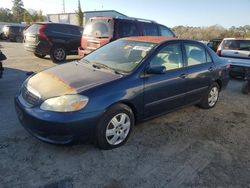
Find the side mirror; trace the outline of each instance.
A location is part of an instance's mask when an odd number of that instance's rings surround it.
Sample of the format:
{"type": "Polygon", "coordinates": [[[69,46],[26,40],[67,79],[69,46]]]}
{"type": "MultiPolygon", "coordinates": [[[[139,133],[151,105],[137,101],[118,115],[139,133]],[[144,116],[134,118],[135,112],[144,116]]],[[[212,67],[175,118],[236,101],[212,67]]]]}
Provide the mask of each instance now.
{"type": "Polygon", "coordinates": [[[149,67],[146,72],[148,74],[164,74],[166,70],[166,67],[164,66],[151,66],[153,67],[149,67]]]}

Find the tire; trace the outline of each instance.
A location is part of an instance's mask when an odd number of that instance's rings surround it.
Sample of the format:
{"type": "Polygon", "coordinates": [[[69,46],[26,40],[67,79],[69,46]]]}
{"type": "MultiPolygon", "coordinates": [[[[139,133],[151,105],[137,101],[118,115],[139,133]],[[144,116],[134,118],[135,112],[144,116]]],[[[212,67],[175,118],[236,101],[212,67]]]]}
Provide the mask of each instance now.
{"type": "Polygon", "coordinates": [[[104,115],[97,126],[96,131],[96,139],[98,147],[106,150],[116,148],[121,146],[126,143],[133,129],[134,125],[134,115],[131,109],[127,106],[123,104],[117,104],[113,106],[112,106],[104,115]]]}
{"type": "Polygon", "coordinates": [[[39,58],[43,58],[47,55],[46,54],[42,54],[34,53],[35,56],[39,58]]]}
{"type": "Polygon", "coordinates": [[[21,36],[17,36],[15,39],[16,42],[21,43],[23,42],[23,38],[21,36]]]}
{"type": "Polygon", "coordinates": [[[242,89],[242,93],[245,94],[249,94],[250,92],[250,81],[245,81],[243,84],[242,89]]]}
{"type": "Polygon", "coordinates": [[[57,63],[61,63],[61,62],[65,61],[67,54],[66,56],[66,51],[64,47],[62,46],[54,46],[50,51],[50,56],[53,62],[57,63]]]}
{"type": "Polygon", "coordinates": [[[215,81],[209,88],[206,93],[203,97],[198,105],[202,108],[205,109],[209,109],[215,107],[216,104],[218,100],[219,96],[220,88],[219,86],[215,81]]]}

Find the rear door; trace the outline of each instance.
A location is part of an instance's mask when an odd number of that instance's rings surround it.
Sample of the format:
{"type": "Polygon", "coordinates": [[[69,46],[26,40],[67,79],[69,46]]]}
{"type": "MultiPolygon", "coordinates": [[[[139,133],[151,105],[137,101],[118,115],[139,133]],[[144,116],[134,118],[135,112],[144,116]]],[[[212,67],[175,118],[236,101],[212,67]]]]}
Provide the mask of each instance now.
{"type": "Polygon", "coordinates": [[[187,90],[185,102],[187,104],[195,103],[195,102],[199,101],[208,88],[212,83],[215,76],[216,67],[210,55],[205,48],[205,47],[195,42],[185,42],[183,43],[183,47],[184,55],[187,69],[186,82],[187,86],[187,90]]]}
{"type": "Polygon", "coordinates": [[[145,118],[161,114],[165,112],[170,111],[180,106],[184,105],[184,99],[186,91],[186,80],[185,76],[186,72],[183,62],[181,46],[180,42],[174,42],[167,45],[160,49],[154,57],[150,60],[149,65],[150,67],[157,66],[165,66],[167,71],[163,74],[155,74],[145,75],[144,82],[144,114],[145,118]]]}
{"type": "Polygon", "coordinates": [[[67,26],[69,31],[68,36],[69,34],[69,50],[71,54],[77,54],[78,52],[78,48],[81,44],[81,40],[82,32],[80,27],[72,26],[67,26]]]}

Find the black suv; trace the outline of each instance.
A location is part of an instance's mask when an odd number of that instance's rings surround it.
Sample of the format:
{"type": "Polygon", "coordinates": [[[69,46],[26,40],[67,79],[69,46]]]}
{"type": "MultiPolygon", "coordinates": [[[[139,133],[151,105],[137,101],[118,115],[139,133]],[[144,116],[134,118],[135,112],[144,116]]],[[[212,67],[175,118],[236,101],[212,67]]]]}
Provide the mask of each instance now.
{"type": "Polygon", "coordinates": [[[3,28],[2,38],[4,39],[8,39],[13,42],[22,42],[23,40],[23,31],[25,30],[26,26],[24,25],[5,25],[3,28]]]}
{"type": "Polygon", "coordinates": [[[42,58],[46,56],[46,55],[50,55],[51,59],[55,62],[63,62],[66,58],[67,55],[72,55],[77,54],[77,50],[80,44],[83,28],[78,26],[66,24],[46,22],[47,23],[37,23],[33,24],[25,30],[24,35],[24,48],[29,51],[33,52],[36,56],[42,58]]]}

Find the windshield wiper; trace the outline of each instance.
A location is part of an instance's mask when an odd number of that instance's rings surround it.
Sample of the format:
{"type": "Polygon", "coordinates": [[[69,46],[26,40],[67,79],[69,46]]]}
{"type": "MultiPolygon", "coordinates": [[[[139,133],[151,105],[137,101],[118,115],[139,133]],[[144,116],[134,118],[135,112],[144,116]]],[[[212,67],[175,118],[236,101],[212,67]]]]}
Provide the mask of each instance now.
{"type": "Polygon", "coordinates": [[[103,68],[104,69],[110,70],[115,73],[118,74],[122,74],[122,73],[104,64],[100,63],[93,63],[93,65],[91,65],[95,68],[99,69],[103,68]]]}
{"type": "Polygon", "coordinates": [[[86,59],[82,58],[83,59],[77,60],[74,62],[78,65],[80,63],[84,63],[82,62],[89,64],[91,64],[91,62],[86,59]]]}

